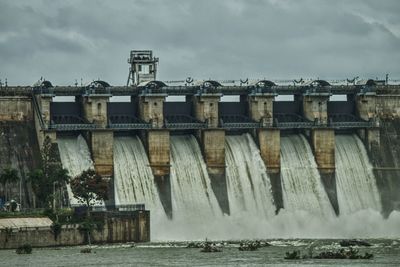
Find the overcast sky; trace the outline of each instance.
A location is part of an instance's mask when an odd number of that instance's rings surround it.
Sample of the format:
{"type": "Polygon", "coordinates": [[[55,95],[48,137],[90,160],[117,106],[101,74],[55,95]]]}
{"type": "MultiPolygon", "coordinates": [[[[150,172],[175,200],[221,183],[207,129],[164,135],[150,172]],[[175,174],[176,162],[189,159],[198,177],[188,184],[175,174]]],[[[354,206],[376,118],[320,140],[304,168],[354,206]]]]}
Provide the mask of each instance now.
{"type": "Polygon", "coordinates": [[[42,76],[58,85],[67,85],[81,79],[85,82],[100,78],[114,85],[122,85],[126,83],[128,72],[127,58],[131,49],[152,49],[160,59],[158,80],[184,79],[189,76],[199,79],[229,79],[252,78],[289,79],[302,77],[319,78],[383,77],[388,72],[392,78],[400,78],[400,0],[333,1],[291,0],[241,0],[173,0],[165,1],[148,0],[104,1],[74,0],[67,1],[41,0],[11,1],[0,0],[0,79],[8,78],[9,84],[27,85],[32,84],[42,76]]]}

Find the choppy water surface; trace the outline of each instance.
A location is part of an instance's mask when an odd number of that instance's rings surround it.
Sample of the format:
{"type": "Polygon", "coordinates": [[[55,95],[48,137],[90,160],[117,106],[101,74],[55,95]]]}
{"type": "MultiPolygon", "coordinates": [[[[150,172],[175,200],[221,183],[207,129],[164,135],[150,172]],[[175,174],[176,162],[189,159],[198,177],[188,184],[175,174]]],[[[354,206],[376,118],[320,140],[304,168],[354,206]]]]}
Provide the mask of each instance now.
{"type": "Polygon", "coordinates": [[[273,246],[261,248],[257,251],[249,252],[238,251],[238,242],[227,242],[221,253],[201,253],[199,249],[185,249],[185,243],[155,243],[139,244],[136,248],[126,244],[122,245],[94,246],[92,254],[80,254],[81,247],[75,247],[35,249],[31,255],[18,255],[12,250],[0,250],[0,266],[107,266],[266,266],[351,266],[400,266],[400,240],[377,239],[368,241],[374,245],[367,248],[358,248],[362,254],[366,252],[373,253],[375,257],[370,260],[319,260],[315,259],[299,260],[285,260],[284,256],[287,251],[299,250],[305,254],[312,246],[314,254],[331,249],[339,249],[338,240],[304,240],[300,239],[292,240],[267,240],[273,246]]]}

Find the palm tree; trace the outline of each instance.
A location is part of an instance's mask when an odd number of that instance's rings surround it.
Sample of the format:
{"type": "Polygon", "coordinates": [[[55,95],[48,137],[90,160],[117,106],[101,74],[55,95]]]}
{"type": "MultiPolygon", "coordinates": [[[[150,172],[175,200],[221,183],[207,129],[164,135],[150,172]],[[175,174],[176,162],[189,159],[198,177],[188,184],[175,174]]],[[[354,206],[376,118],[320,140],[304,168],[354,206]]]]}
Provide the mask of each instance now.
{"type": "MultiPolygon", "coordinates": [[[[2,191],[4,198],[6,198],[6,192],[5,188],[6,184],[6,176],[3,175],[3,173],[0,173],[0,183],[2,186],[2,191]]],[[[5,199],[3,200],[6,201],[5,199]]]]}
{"type": "Polygon", "coordinates": [[[30,183],[34,194],[33,201],[33,206],[35,209],[37,205],[36,200],[40,193],[40,186],[44,179],[44,175],[42,170],[40,169],[36,169],[34,170],[28,174],[28,180],[30,183]]]}
{"type": "Polygon", "coordinates": [[[55,209],[56,203],[55,204],[56,196],[56,187],[57,185],[57,190],[59,206],[61,207],[62,205],[62,190],[65,185],[69,183],[70,177],[67,170],[63,168],[57,168],[53,177],[52,178],[54,187],[53,188],[53,209],[55,209]]]}
{"type": "Polygon", "coordinates": [[[3,189],[5,192],[5,199],[7,202],[7,193],[9,188],[7,188],[7,185],[10,183],[14,183],[18,181],[19,179],[18,173],[17,170],[10,167],[4,168],[0,175],[0,179],[2,186],[3,184],[3,189]]]}

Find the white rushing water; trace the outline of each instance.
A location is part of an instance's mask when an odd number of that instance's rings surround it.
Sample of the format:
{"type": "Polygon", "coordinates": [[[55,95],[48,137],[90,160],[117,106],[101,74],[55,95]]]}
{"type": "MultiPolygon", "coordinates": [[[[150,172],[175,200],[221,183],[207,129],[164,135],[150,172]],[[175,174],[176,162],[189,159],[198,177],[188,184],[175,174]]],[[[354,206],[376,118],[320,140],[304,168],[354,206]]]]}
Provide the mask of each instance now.
{"type": "Polygon", "coordinates": [[[281,137],[281,172],[284,207],[286,211],[298,212],[303,210],[318,216],[333,216],[333,210],[322,183],[312,151],[309,144],[303,135],[290,135],[281,137]]]}
{"type": "Polygon", "coordinates": [[[211,183],[201,151],[196,139],[191,135],[186,135],[182,136],[171,136],[171,172],[170,176],[173,219],[160,226],[162,230],[158,230],[157,240],[188,240],[203,239],[207,237],[215,236],[224,231],[224,226],[223,215],[213,191],[211,187],[211,183]]]}
{"type": "Polygon", "coordinates": [[[174,219],[179,220],[198,221],[206,217],[215,217],[222,216],[222,212],[212,189],[205,162],[204,162],[200,148],[194,136],[190,135],[182,136],[171,136],[171,183],[172,199],[173,215],[174,219]]]}
{"type": "Polygon", "coordinates": [[[167,223],[167,218],[161,203],[147,155],[144,147],[140,139],[136,136],[130,137],[114,137],[114,187],[115,205],[145,204],[146,209],[151,211],[151,238],[157,237],[166,229],[162,226],[167,223]]]}
{"type": "Polygon", "coordinates": [[[114,137],[114,183],[115,205],[124,205],[144,203],[149,210],[153,211],[163,210],[159,197],[152,172],[145,149],[137,135],[133,137],[114,137]]]}
{"type": "Polygon", "coordinates": [[[361,140],[355,135],[335,135],[336,149],[335,157],[336,163],[336,175],[337,191],[340,214],[349,214],[359,210],[370,209],[381,211],[381,203],[379,194],[372,168],[373,168],[369,160],[367,152],[361,140]]]}
{"type": "MultiPolygon", "coordinates": [[[[80,135],[76,137],[72,136],[58,137],[57,140],[61,160],[63,168],[67,169],[71,179],[79,175],[84,171],[89,169],[93,169],[94,167],[90,152],[86,142],[84,138],[80,135]]],[[[70,185],[68,183],[67,187],[68,195],[71,206],[82,205],[73,195],[70,185]]]]}
{"type": "Polygon", "coordinates": [[[384,219],[377,211],[369,210],[362,210],[349,214],[336,217],[320,180],[315,161],[309,145],[303,136],[297,135],[282,138],[282,181],[285,209],[281,210],[276,216],[267,212],[276,210],[272,202],[264,166],[259,157],[259,151],[250,136],[226,136],[226,154],[229,204],[231,209],[231,216],[222,215],[210,186],[209,179],[199,146],[193,136],[171,136],[171,176],[173,211],[173,220],[156,224],[152,231],[157,231],[153,240],[203,240],[209,238],[217,240],[255,238],[340,238],[393,237],[400,237],[400,213],[394,211],[388,219],[384,219]]]}
{"type": "Polygon", "coordinates": [[[276,208],[273,203],[271,183],[266,171],[266,169],[259,150],[250,134],[243,134],[245,135],[226,136],[226,174],[228,194],[230,209],[230,215],[236,217],[247,216],[254,219],[265,219],[274,216],[276,208]]]}
{"type": "Polygon", "coordinates": [[[285,209],[280,211],[278,215],[273,215],[275,208],[272,202],[269,180],[257,147],[250,135],[226,136],[226,153],[228,192],[231,216],[223,215],[211,187],[211,183],[199,145],[194,136],[171,136],[171,173],[170,178],[172,198],[173,220],[168,220],[165,215],[159,216],[163,212],[143,145],[137,137],[115,137],[114,153],[116,198],[119,204],[144,202],[151,211],[151,237],[153,241],[178,240],[203,240],[207,238],[217,240],[255,238],[333,238],[400,237],[400,213],[394,211],[386,221],[377,211],[366,209],[335,217],[319,176],[314,158],[308,143],[302,135],[282,137],[282,181],[285,209]]]}

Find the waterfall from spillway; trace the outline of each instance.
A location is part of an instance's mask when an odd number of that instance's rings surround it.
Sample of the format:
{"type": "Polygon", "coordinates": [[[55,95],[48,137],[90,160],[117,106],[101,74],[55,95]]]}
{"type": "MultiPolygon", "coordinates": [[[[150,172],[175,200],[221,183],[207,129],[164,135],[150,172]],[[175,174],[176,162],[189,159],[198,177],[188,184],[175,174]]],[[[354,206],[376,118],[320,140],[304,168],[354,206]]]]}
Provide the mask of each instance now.
{"type": "Polygon", "coordinates": [[[210,179],[208,175],[206,166],[199,146],[196,139],[191,135],[186,135],[182,136],[171,136],[171,186],[172,196],[173,218],[177,220],[185,220],[188,222],[192,221],[196,222],[201,221],[205,218],[209,218],[223,216],[216,198],[212,190],[210,179]]]}
{"type": "Polygon", "coordinates": [[[144,203],[147,209],[151,210],[153,216],[160,212],[160,216],[165,216],[159,197],[145,149],[137,135],[133,137],[114,137],[114,182],[115,204],[120,205],[124,205],[144,203]]]}
{"type": "Polygon", "coordinates": [[[171,136],[171,172],[170,176],[172,208],[173,211],[172,220],[162,225],[163,229],[167,229],[158,236],[159,239],[176,239],[185,240],[202,239],[212,236],[216,236],[223,231],[224,224],[222,220],[223,215],[213,191],[211,187],[211,183],[201,151],[196,139],[191,135],[184,135],[182,136],[171,136]]]}
{"type": "Polygon", "coordinates": [[[333,210],[322,184],[315,160],[309,144],[303,135],[291,135],[281,137],[281,171],[284,208],[287,211],[294,211],[304,210],[312,214],[326,216],[333,216],[333,210]]]}
{"type": "Polygon", "coordinates": [[[336,172],[337,190],[340,214],[348,214],[365,209],[372,209],[377,211],[381,211],[381,204],[378,190],[370,161],[369,161],[367,152],[361,140],[355,135],[336,135],[335,139],[336,145],[336,152],[335,156],[336,164],[336,172]]]}
{"type": "Polygon", "coordinates": [[[244,135],[226,136],[226,173],[230,211],[230,216],[247,216],[253,218],[258,218],[263,219],[271,217],[275,214],[275,208],[272,197],[270,180],[268,176],[258,148],[249,134],[244,135]]]}
{"type": "MultiPolygon", "coordinates": [[[[62,164],[63,168],[67,169],[71,179],[79,175],[84,171],[88,169],[93,169],[94,167],[90,152],[86,142],[84,138],[80,135],[76,137],[67,136],[69,137],[58,137],[57,140],[58,145],[62,164]]],[[[81,204],[73,195],[70,185],[68,183],[67,187],[68,195],[71,207],[72,206],[81,204]]]]}

